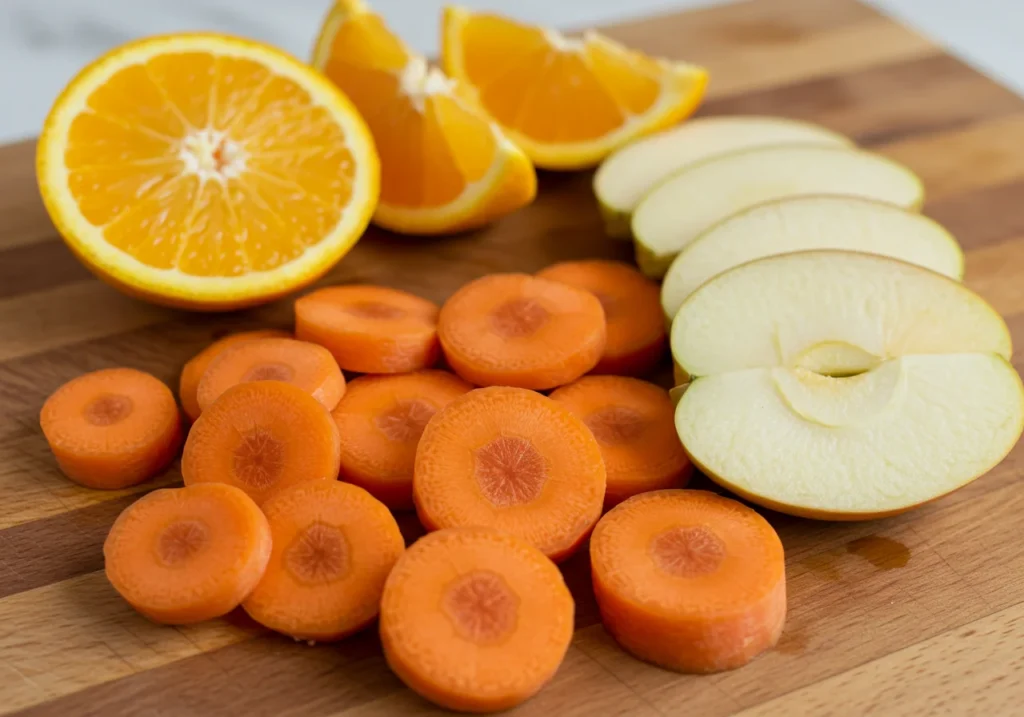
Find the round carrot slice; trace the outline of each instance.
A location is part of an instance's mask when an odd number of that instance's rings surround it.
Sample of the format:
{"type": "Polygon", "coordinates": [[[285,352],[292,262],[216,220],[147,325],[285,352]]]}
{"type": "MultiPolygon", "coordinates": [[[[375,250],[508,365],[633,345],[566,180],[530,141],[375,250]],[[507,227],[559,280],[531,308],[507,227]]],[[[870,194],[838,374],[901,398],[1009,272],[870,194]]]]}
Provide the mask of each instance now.
{"type": "Polygon", "coordinates": [[[265,338],[241,342],[226,349],[213,359],[201,378],[197,391],[197,398],[201,411],[205,411],[230,387],[245,382],[273,380],[290,383],[304,390],[329,410],[335,407],[345,391],[345,379],[332,355],[324,347],[311,343],[288,338],[265,338]]]}
{"type": "Polygon", "coordinates": [[[408,374],[365,376],[352,380],[345,395],[332,414],[344,439],[341,448],[341,478],[364,488],[390,508],[404,511],[413,507],[412,492],[413,470],[416,451],[422,432],[434,414],[454,399],[470,391],[473,387],[452,374],[438,370],[425,370],[408,374]]]}
{"type": "Polygon", "coordinates": [[[377,616],[385,580],[405,546],[396,521],[384,505],[358,486],[334,481],[308,481],[280,491],[262,505],[273,537],[273,550],[263,578],[242,605],[247,613],[261,625],[298,639],[316,641],[338,640],[364,627],[377,616]]]}
{"type": "Polygon", "coordinates": [[[434,417],[424,430],[416,456],[413,486],[414,500],[420,520],[428,530],[477,525],[498,528],[530,542],[555,561],[569,556],[587,536],[600,515],[605,493],[605,469],[600,450],[589,429],[565,408],[539,393],[517,388],[495,387],[475,390],[451,402],[434,417]]]}
{"type": "Polygon", "coordinates": [[[574,602],[557,567],[533,546],[511,535],[484,527],[447,529],[422,537],[401,556],[385,585],[380,618],[380,633],[387,663],[405,684],[428,700],[448,709],[471,712],[488,712],[512,708],[535,694],[552,678],[566,654],[574,629],[574,602]]]}
{"type": "Polygon", "coordinates": [[[596,259],[558,263],[543,270],[536,276],[572,285],[588,291],[596,296],[604,309],[607,327],[607,339],[604,351],[593,373],[640,376],[648,373],[659,363],[666,352],[667,334],[663,311],[661,307],[659,286],[633,267],[622,262],[596,259]]]}
{"type": "Polygon", "coordinates": [[[266,519],[256,504],[242,490],[223,484],[203,484],[183,488],[155,490],[124,509],[113,525],[104,544],[105,572],[113,587],[139,612],[158,622],[173,624],[193,623],[225,615],[239,605],[260,580],[271,554],[271,533],[266,519]]]}
{"type": "Polygon", "coordinates": [[[240,488],[260,504],[278,489],[304,481],[318,479],[337,480],[340,459],[340,441],[337,426],[326,409],[307,392],[291,384],[277,381],[257,381],[239,384],[227,390],[193,425],[186,441],[182,459],[181,470],[186,485],[213,482],[226,483],[240,488]]]}
{"type": "Polygon", "coordinates": [[[206,369],[212,361],[226,349],[246,341],[265,338],[287,338],[291,335],[281,330],[267,329],[242,332],[226,336],[209,345],[187,362],[182,369],[179,381],[179,399],[184,411],[191,421],[195,421],[201,412],[196,394],[200,380],[206,369]]]}
{"type": "Polygon", "coordinates": [[[604,313],[598,300],[589,292],[561,283],[524,274],[495,274],[480,278],[462,287],[442,306],[438,326],[439,337],[447,360],[456,373],[471,383],[482,386],[501,385],[542,390],[569,383],[593,369],[602,355],[606,338],[604,313]]]}
{"type": "Polygon", "coordinates": [[[684,672],[705,673],[740,667],[777,643],[782,631],[787,607],[783,546],[771,525],[753,510],[736,501],[706,491],[666,490],[642,494],[625,501],[604,516],[593,532],[590,549],[594,590],[605,627],[624,648],[635,656],[666,668],[684,672]]]}
{"type": "Polygon", "coordinates": [[[403,373],[430,367],[436,363],[440,353],[436,329],[438,308],[436,304],[407,292],[381,286],[351,285],[324,288],[302,297],[295,302],[296,334],[298,338],[322,345],[332,353],[342,369],[362,373],[403,373]]]}
{"type": "Polygon", "coordinates": [[[633,378],[614,376],[588,376],[554,391],[549,398],[564,406],[588,426],[601,448],[607,475],[605,507],[609,508],[638,493],[667,488],[683,488],[692,473],[692,468],[676,432],[674,421],[674,407],[666,391],[653,384],[633,378]]]}
{"type": "Polygon", "coordinates": [[[137,484],[157,474],[173,460],[182,442],[181,418],[173,394],[165,384],[150,374],[130,368],[111,368],[84,374],[63,385],[46,400],[40,414],[41,428],[62,472],[70,479],[84,486],[100,489],[118,489],[137,484]]]}

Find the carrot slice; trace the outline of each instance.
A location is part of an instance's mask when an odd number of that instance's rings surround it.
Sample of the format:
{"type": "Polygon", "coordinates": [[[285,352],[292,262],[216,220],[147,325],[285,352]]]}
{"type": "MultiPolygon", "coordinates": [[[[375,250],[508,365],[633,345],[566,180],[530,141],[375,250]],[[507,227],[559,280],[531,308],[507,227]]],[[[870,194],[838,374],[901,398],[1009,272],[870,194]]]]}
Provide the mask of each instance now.
{"type": "Polygon", "coordinates": [[[648,373],[659,363],[666,352],[667,334],[663,311],[661,307],[659,286],[633,267],[622,262],[595,259],[557,263],[539,272],[537,276],[575,286],[590,292],[598,298],[604,310],[607,324],[607,339],[604,351],[593,373],[631,375],[636,376],[648,373]]]}
{"type": "Polygon", "coordinates": [[[345,392],[345,379],[331,353],[323,347],[313,343],[287,338],[264,338],[242,342],[226,349],[213,359],[201,378],[197,391],[197,398],[201,411],[207,410],[228,388],[244,382],[273,380],[290,383],[304,390],[329,410],[335,407],[345,392]]]}
{"type": "Polygon", "coordinates": [[[296,334],[298,338],[320,344],[331,352],[342,369],[363,373],[403,373],[430,367],[436,363],[440,353],[436,329],[438,308],[436,304],[407,292],[381,286],[351,285],[324,288],[302,297],[295,302],[296,334]]]}
{"type": "Polygon", "coordinates": [[[260,580],[271,554],[271,534],[267,520],[258,507],[244,492],[228,485],[205,484],[181,488],[156,490],[144,496],[126,508],[115,521],[104,543],[105,572],[110,583],[137,611],[158,622],[173,624],[189,624],[225,615],[239,605],[260,580]]]}
{"type": "Polygon", "coordinates": [[[540,390],[552,388],[572,381],[593,369],[602,355],[606,338],[604,314],[599,301],[589,292],[561,283],[524,274],[494,274],[474,280],[460,289],[442,306],[438,326],[438,333],[446,358],[455,372],[471,383],[482,386],[503,385],[540,390]]]}
{"type": "Polygon", "coordinates": [[[173,394],[165,384],[150,374],[130,368],[111,368],[84,374],[64,384],[45,401],[40,414],[41,428],[62,472],[70,479],[84,486],[100,489],[118,489],[137,484],[157,474],[172,461],[181,445],[182,437],[181,418],[173,394]]]}
{"type": "Polygon", "coordinates": [[[341,448],[341,479],[363,487],[391,509],[406,510],[413,507],[412,492],[413,470],[416,451],[422,432],[431,418],[448,403],[471,390],[472,386],[452,374],[438,370],[425,370],[408,374],[365,376],[352,380],[345,395],[332,414],[344,439],[341,448]]]}
{"type": "Polygon", "coordinates": [[[475,390],[449,403],[426,426],[416,455],[413,486],[414,500],[420,520],[427,530],[474,525],[494,527],[526,540],[557,561],[570,555],[587,536],[600,515],[605,493],[605,469],[600,450],[589,429],[563,406],[536,392],[516,388],[493,387],[475,390]]]}
{"type": "Polygon", "coordinates": [[[564,406],[588,426],[601,448],[607,475],[605,507],[609,508],[638,493],[669,488],[683,488],[693,470],[676,431],[674,421],[674,407],[666,391],[653,384],[633,378],[614,376],[588,376],[554,391],[549,398],[564,406]]]}
{"type": "Polygon", "coordinates": [[[385,580],[405,548],[404,541],[394,518],[384,505],[358,486],[334,481],[308,481],[279,491],[263,505],[273,539],[273,548],[266,573],[242,606],[250,616],[264,626],[297,639],[316,641],[338,640],[363,628],[377,616],[385,580]]]}
{"type": "Polygon", "coordinates": [[[623,648],[643,660],[681,672],[707,673],[740,667],[778,642],[787,612],[783,546],[771,525],[753,510],[736,501],[706,491],[666,490],[642,494],[625,501],[604,516],[593,532],[590,548],[594,591],[605,626],[623,648]]]}
{"type": "Polygon", "coordinates": [[[226,349],[239,343],[255,339],[268,338],[287,338],[291,335],[283,330],[267,329],[242,332],[226,336],[209,345],[187,362],[182,369],[179,381],[179,399],[186,414],[191,421],[195,421],[199,416],[201,412],[196,394],[200,380],[213,359],[226,349]]]}
{"type": "Polygon", "coordinates": [[[508,709],[533,696],[552,678],[566,654],[574,629],[574,602],[557,567],[533,546],[511,535],[486,528],[474,527],[443,530],[421,538],[400,558],[385,585],[380,618],[380,633],[387,663],[405,684],[428,700],[451,710],[484,712],[508,709]]]}
{"type": "Polygon", "coordinates": [[[307,392],[291,384],[277,381],[254,381],[235,385],[227,390],[208,410],[204,411],[189,432],[182,458],[181,470],[186,485],[213,482],[226,483],[240,488],[260,504],[278,489],[304,481],[316,479],[336,480],[341,456],[338,428],[327,410],[307,392]]]}

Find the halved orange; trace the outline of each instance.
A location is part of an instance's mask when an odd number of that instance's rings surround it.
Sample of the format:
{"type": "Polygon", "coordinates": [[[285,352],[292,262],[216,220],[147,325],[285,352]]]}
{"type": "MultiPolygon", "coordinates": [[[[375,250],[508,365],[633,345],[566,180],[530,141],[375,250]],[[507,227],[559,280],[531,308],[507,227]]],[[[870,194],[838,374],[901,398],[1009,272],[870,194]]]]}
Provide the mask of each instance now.
{"type": "Polygon", "coordinates": [[[319,73],[281,51],[254,42],[213,34],[179,34],[142,39],[115,49],[81,71],[58,98],[45,123],[37,150],[37,178],[47,211],[72,251],[97,274],[128,292],[164,304],[203,310],[228,309],[260,303],[297,289],[321,276],[357,242],[369,220],[379,192],[379,164],[370,134],[352,104],[319,73]]]}
{"type": "Polygon", "coordinates": [[[498,122],[512,140],[524,150],[538,167],[553,169],[577,169],[596,165],[611,151],[637,137],[674,124],[693,113],[704,96],[708,76],[705,69],[695,65],[652,58],[629,49],[591,30],[574,39],[550,29],[525,25],[491,13],[475,13],[460,7],[444,8],[442,63],[447,74],[472,86],[479,104],[498,122]]]}
{"type": "Polygon", "coordinates": [[[361,0],[337,0],[325,20],[313,53],[313,65],[321,70],[347,94],[366,119],[380,154],[382,170],[381,196],[373,221],[387,229],[410,234],[434,234],[477,228],[532,201],[536,193],[536,176],[529,160],[469,98],[469,92],[407,48],[361,0]]]}

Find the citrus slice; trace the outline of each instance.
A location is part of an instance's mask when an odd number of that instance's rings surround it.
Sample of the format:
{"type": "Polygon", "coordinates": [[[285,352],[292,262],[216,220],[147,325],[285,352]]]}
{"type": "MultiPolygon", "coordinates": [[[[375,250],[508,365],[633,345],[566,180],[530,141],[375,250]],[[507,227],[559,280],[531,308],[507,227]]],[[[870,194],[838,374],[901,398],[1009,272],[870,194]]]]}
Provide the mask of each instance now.
{"type": "Polygon", "coordinates": [[[510,138],[524,150],[538,167],[553,169],[576,169],[595,165],[611,151],[637,137],[674,124],[693,113],[704,96],[708,76],[705,69],[695,65],[652,58],[629,49],[591,30],[574,39],[550,29],[521,24],[495,14],[475,13],[460,7],[444,8],[442,57],[445,72],[473,87],[477,102],[503,127],[510,138]]]}
{"type": "Polygon", "coordinates": [[[336,0],[323,24],[313,54],[313,63],[346,93],[366,119],[380,154],[382,175],[381,196],[373,221],[382,227],[408,234],[436,234],[477,228],[532,201],[536,193],[536,176],[530,161],[470,99],[472,93],[409,50],[361,0],[336,0]]]}
{"type": "Polygon", "coordinates": [[[37,150],[37,176],[46,209],[72,251],[95,273],[124,290],[159,303],[195,309],[221,310],[261,303],[294,290],[320,277],[357,242],[370,218],[379,190],[379,164],[370,134],[352,104],[324,77],[285,53],[254,42],[213,34],[180,34],[141,39],[115,49],[82,70],[58,98],[45,123],[37,150]]]}

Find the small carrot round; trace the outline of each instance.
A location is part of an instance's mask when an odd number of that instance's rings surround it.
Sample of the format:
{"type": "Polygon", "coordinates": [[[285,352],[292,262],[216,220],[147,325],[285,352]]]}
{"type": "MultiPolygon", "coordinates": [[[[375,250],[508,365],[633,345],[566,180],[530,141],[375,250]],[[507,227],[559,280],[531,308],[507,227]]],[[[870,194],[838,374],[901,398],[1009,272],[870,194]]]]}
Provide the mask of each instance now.
{"type": "Polygon", "coordinates": [[[41,428],[62,472],[73,481],[87,487],[99,489],[119,489],[137,484],[157,474],[174,459],[182,440],[181,418],[173,394],[165,384],[150,374],[130,368],[111,368],[84,374],[59,387],[45,402],[40,413],[41,428]]]}
{"type": "Polygon", "coordinates": [[[271,554],[271,534],[267,520],[256,504],[242,491],[229,485],[205,484],[181,488],[155,490],[124,509],[113,525],[104,544],[105,571],[110,583],[135,610],[158,622],[172,624],[189,624],[225,615],[239,605],[260,580],[271,554]]]}
{"type": "Polygon", "coordinates": [[[313,479],[337,480],[340,459],[340,440],[337,427],[329,412],[307,392],[289,383],[274,381],[255,381],[235,385],[227,390],[209,409],[204,411],[189,432],[182,457],[181,470],[186,485],[214,482],[233,485],[243,490],[259,504],[282,487],[313,479]]]}
{"type": "Polygon", "coordinates": [[[399,559],[386,583],[381,607],[380,634],[387,663],[405,684],[425,698],[447,709],[470,712],[489,712],[512,708],[536,694],[555,674],[566,653],[574,631],[574,602],[557,567],[534,547],[514,536],[487,528],[475,527],[443,530],[421,538],[399,559]]]}
{"type": "Polygon", "coordinates": [[[607,328],[606,347],[593,373],[639,376],[648,373],[659,363],[666,352],[667,334],[658,285],[632,266],[618,261],[595,259],[557,263],[539,272],[537,276],[575,286],[594,294],[600,301],[605,313],[607,328]]]}
{"type": "Polygon", "coordinates": [[[786,591],[783,547],[775,531],[763,517],[739,502],[706,491],[668,490],[640,494],[620,504],[604,516],[593,532],[590,545],[593,587],[605,627],[622,647],[639,658],[672,670],[705,674],[740,667],[776,644],[782,632],[786,611],[786,591]]]}
{"type": "Polygon", "coordinates": [[[224,350],[210,362],[200,381],[197,391],[197,398],[201,411],[206,411],[229,388],[243,382],[272,380],[290,383],[306,391],[329,410],[334,408],[345,392],[345,379],[333,357],[327,349],[315,344],[288,338],[263,338],[241,342],[224,350]]]}
{"type": "Polygon", "coordinates": [[[343,370],[364,373],[403,373],[430,367],[437,362],[440,352],[436,330],[438,308],[436,304],[407,292],[386,287],[365,285],[350,285],[324,288],[299,298],[295,303],[296,337],[327,347],[343,370]]]}
{"type": "Polygon", "coordinates": [[[472,386],[450,373],[438,370],[425,370],[406,374],[362,376],[349,383],[347,393],[332,413],[342,438],[340,479],[362,486],[391,509],[406,510],[413,508],[412,493],[413,469],[417,445],[425,427],[434,414],[454,399],[472,390],[472,386]]]}
{"type": "Polygon", "coordinates": [[[416,456],[413,486],[414,501],[420,521],[428,530],[475,525],[498,528],[530,542],[555,561],[569,556],[587,536],[600,515],[605,493],[605,469],[600,449],[589,429],[563,406],[534,391],[505,387],[480,388],[452,401],[435,416],[424,430],[416,456]]]}
{"type": "Polygon", "coordinates": [[[270,338],[287,338],[291,335],[285,331],[272,329],[241,332],[226,336],[209,345],[185,364],[181,372],[179,382],[179,397],[183,410],[190,420],[194,422],[199,416],[201,411],[196,394],[202,376],[212,360],[218,356],[222,351],[239,343],[255,339],[270,338]]]}
{"type": "Polygon", "coordinates": [[[558,389],[550,395],[551,400],[563,405],[586,424],[600,445],[607,473],[605,507],[609,508],[638,493],[669,488],[682,488],[690,478],[693,469],[679,439],[674,422],[674,407],[666,391],[656,385],[633,378],[614,376],[586,376],[573,383],[558,389]]]}
{"type": "Polygon", "coordinates": [[[360,630],[377,617],[385,580],[404,549],[404,541],[394,518],[384,505],[358,486],[334,481],[308,481],[281,490],[263,504],[273,541],[271,557],[262,579],[242,605],[254,620],[271,629],[298,639],[313,641],[334,641],[360,630]]]}

